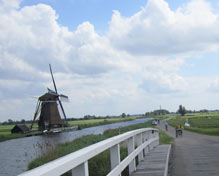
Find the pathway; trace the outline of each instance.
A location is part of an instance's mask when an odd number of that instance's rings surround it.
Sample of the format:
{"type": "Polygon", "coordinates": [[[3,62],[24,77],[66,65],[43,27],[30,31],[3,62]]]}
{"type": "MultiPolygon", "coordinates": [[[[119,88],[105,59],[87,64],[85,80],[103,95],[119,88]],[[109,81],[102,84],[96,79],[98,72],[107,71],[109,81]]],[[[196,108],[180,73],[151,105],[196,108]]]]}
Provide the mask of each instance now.
{"type": "MultiPolygon", "coordinates": [[[[174,128],[169,126],[167,134],[172,137],[174,137],[175,139],[175,143],[172,149],[173,153],[173,168],[171,176],[219,176],[219,137],[215,137],[211,136],[203,135],[186,131],[183,132],[183,137],[182,137],[175,138],[175,132],[174,128]]],[[[163,121],[157,126],[160,130],[165,131],[164,126],[165,121],[163,121]]]]}
{"type": "Polygon", "coordinates": [[[160,145],[148,153],[145,157],[144,161],[141,161],[137,167],[137,170],[131,175],[134,176],[166,176],[168,171],[168,167],[169,155],[171,149],[171,145],[160,145]]]}

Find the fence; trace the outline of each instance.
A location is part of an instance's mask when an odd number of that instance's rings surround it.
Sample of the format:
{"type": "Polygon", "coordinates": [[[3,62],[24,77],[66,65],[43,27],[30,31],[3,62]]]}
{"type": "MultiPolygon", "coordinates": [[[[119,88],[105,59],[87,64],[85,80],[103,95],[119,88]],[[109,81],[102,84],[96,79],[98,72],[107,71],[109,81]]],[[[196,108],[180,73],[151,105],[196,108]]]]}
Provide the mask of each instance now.
{"type": "Polygon", "coordinates": [[[117,136],[110,138],[87,147],[67,155],[36,168],[19,175],[22,176],[50,176],[48,175],[54,176],[58,176],[71,170],[72,170],[72,176],[89,176],[88,164],[88,160],[97,155],[103,152],[108,149],[110,150],[110,156],[111,170],[107,176],[119,176],[124,169],[129,165],[129,174],[133,173],[136,169],[136,164],[135,159],[138,155],[138,160],[139,162],[144,159],[145,154],[147,153],[156,146],[159,145],[159,137],[157,129],[149,128],[142,128],[144,129],[133,130],[117,136]],[[124,160],[120,161],[120,143],[125,142],[127,145],[128,152],[128,156],[124,160]]]}

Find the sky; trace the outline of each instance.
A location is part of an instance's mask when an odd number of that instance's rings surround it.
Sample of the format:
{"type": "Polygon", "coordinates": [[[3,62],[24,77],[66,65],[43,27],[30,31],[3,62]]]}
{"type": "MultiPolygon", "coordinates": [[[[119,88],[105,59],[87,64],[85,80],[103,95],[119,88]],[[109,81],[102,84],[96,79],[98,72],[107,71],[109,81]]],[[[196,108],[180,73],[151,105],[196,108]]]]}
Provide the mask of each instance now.
{"type": "Polygon", "coordinates": [[[69,96],[70,103],[63,103],[67,117],[81,118],[85,115],[94,115],[99,116],[127,114],[139,114],[159,109],[160,105],[164,109],[175,112],[181,104],[187,109],[193,110],[208,109],[219,109],[219,3],[215,0],[113,0],[109,1],[97,0],[0,0],[0,123],[9,119],[16,120],[32,120],[38,97],[47,92],[47,87],[54,90],[48,64],[52,66],[58,92],[69,96]]]}

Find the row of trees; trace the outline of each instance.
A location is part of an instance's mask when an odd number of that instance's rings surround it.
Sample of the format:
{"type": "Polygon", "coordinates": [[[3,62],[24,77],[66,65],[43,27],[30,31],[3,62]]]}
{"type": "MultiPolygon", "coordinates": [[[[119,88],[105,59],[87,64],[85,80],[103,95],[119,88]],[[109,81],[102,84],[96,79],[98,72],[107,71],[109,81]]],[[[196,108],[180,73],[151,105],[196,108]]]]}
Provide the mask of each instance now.
{"type": "Polygon", "coordinates": [[[180,105],[179,106],[179,110],[178,108],[177,113],[181,114],[183,116],[187,113],[203,113],[214,112],[218,112],[218,110],[211,110],[203,109],[198,111],[194,110],[193,111],[191,110],[186,110],[186,108],[184,106],[180,105]]]}
{"type": "Polygon", "coordinates": [[[120,117],[125,118],[126,117],[130,117],[130,115],[128,114],[123,113],[119,116],[108,116],[110,115],[105,116],[101,116],[89,115],[85,115],[83,119],[87,119],[85,120],[90,119],[100,119],[107,118],[105,119],[109,118],[113,118],[120,117]]]}
{"type": "Polygon", "coordinates": [[[161,115],[170,114],[170,112],[168,110],[164,109],[158,109],[160,110],[155,110],[151,112],[146,112],[145,115],[146,116],[161,115]]]}
{"type": "Polygon", "coordinates": [[[8,125],[19,124],[32,123],[32,120],[27,120],[23,119],[19,121],[20,120],[13,121],[12,119],[8,119],[8,120],[1,123],[0,124],[4,125],[8,125]]]}

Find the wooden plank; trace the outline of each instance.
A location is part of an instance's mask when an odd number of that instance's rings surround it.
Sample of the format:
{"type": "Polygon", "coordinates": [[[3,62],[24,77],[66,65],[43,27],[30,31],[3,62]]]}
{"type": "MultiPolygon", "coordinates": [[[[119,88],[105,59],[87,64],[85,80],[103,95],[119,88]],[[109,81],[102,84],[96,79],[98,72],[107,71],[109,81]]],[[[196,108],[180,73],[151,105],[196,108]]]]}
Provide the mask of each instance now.
{"type": "Polygon", "coordinates": [[[166,176],[167,174],[169,158],[169,156],[171,145],[158,145],[154,150],[149,152],[145,157],[144,161],[143,161],[138,165],[136,171],[131,175],[134,176],[166,176]]]}

